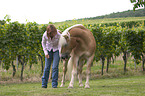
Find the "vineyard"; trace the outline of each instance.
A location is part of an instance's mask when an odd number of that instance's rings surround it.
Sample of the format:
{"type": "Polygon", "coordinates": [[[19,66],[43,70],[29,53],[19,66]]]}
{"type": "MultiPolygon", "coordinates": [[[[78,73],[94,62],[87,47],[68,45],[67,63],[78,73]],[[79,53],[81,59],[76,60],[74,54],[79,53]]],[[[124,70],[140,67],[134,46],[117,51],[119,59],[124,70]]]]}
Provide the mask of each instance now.
{"type": "MultiPolygon", "coordinates": [[[[129,53],[133,58],[133,61],[137,64],[142,63],[142,70],[145,71],[144,65],[145,59],[145,30],[144,28],[145,20],[140,20],[138,21],[117,22],[108,23],[92,24],[83,24],[84,26],[90,30],[93,34],[95,38],[96,42],[96,52],[94,60],[96,62],[101,61],[102,67],[101,75],[102,74],[103,76],[104,65],[105,59],[107,62],[107,72],[109,69],[109,65],[112,59],[113,61],[115,57],[120,56],[120,54],[123,54],[124,70],[124,74],[126,71],[126,67],[129,53]]],[[[41,69],[41,76],[43,72],[44,62],[44,55],[41,44],[41,39],[44,32],[46,30],[47,24],[41,25],[41,26],[35,22],[29,22],[26,24],[21,24],[18,22],[10,22],[7,18],[6,23],[2,24],[0,24],[0,67],[1,65],[3,69],[9,70],[9,69],[12,65],[13,71],[13,75],[14,77],[16,73],[16,69],[17,65],[21,65],[21,80],[23,80],[23,75],[24,67],[26,66],[30,66],[30,69],[31,68],[33,64],[38,64],[38,60],[41,61],[41,66],[40,71],[41,69]]],[[[66,28],[72,26],[68,24],[64,24],[60,26],[57,26],[57,30],[58,29],[63,32],[66,28]]]]}

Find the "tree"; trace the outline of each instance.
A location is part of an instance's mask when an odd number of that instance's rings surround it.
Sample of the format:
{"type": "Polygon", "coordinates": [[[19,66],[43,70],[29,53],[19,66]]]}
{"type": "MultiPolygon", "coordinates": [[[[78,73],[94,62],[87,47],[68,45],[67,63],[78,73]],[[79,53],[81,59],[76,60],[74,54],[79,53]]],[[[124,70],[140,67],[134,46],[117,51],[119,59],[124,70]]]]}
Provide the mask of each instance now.
{"type": "Polygon", "coordinates": [[[7,22],[4,20],[0,20],[0,24],[3,25],[7,22]]]}
{"type": "Polygon", "coordinates": [[[143,0],[130,0],[132,4],[133,2],[134,4],[133,10],[135,11],[135,9],[140,7],[144,7],[145,3],[145,1],[143,0]]]}

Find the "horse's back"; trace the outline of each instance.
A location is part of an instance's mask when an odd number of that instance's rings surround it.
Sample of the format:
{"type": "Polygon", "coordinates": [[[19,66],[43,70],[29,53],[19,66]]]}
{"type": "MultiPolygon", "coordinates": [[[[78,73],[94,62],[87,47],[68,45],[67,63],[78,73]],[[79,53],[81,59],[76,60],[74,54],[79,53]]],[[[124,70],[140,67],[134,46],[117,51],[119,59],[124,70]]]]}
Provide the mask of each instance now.
{"type": "Polygon", "coordinates": [[[70,33],[71,37],[75,37],[80,39],[85,43],[81,44],[83,45],[79,44],[78,47],[82,47],[82,45],[84,50],[85,48],[85,51],[91,53],[89,54],[93,54],[94,53],[96,48],[96,44],[95,39],[91,31],[83,26],[79,26],[72,28],[70,31],[70,33]]]}

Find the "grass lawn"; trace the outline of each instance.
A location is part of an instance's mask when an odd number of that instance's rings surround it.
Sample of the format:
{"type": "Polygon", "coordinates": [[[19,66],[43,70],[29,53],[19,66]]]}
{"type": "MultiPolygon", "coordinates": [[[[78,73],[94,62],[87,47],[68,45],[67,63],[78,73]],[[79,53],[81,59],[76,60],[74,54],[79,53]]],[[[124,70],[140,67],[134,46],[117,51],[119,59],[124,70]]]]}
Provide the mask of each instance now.
{"type": "MultiPolygon", "coordinates": [[[[143,76],[133,76],[120,78],[98,79],[91,79],[90,82],[90,89],[85,89],[84,87],[80,87],[78,86],[78,82],[76,79],[75,84],[73,89],[71,89],[67,88],[69,84],[68,80],[66,83],[66,86],[63,88],[59,88],[61,87],[55,88],[55,89],[51,87],[51,83],[48,83],[48,88],[46,89],[42,89],[41,87],[41,83],[20,83],[14,84],[16,83],[10,84],[1,84],[0,87],[0,96],[145,96],[145,75],[141,75],[143,76]]],[[[85,83],[85,80],[83,80],[83,83],[85,83]]],[[[60,85],[60,80],[59,82],[59,87],[60,85]]]]}
{"type": "MultiPolygon", "coordinates": [[[[93,66],[91,68],[90,86],[91,88],[90,89],[86,89],[83,87],[79,87],[78,82],[78,80],[75,80],[74,88],[72,89],[68,89],[69,81],[66,82],[66,87],[62,88],[59,87],[61,82],[62,72],[62,65],[60,62],[59,69],[60,72],[59,77],[59,83],[58,88],[53,89],[51,86],[51,80],[49,80],[48,87],[47,89],[42,89],[41,86],[41,75],[40,77],[41,70],[41,66],[39,62],[39,64],[35,64],[33,65],[31,71],[28,66],[29,65],[25,66],[24,75],[24,80],[20,82],[20,76],[21,66],[18,67],[15,77],[12,77],[12,67],[10,67],[10,69],[6,71],[0,67],[0,96],[145,96],[145,72],[142,71],[141,64],[136,65],[135,69],[134,63],[130,57],[128,60],[127,67],[127,71],[124,75],[124,69],[123,71],[124,64],[122,60],[122,56],[121,56],[117,58],[114,64],[110,64],[108,74],[105,70],[106,70],[106,62],[105,62],[104,71],[104,75],[101,75],[101,66],[102,68],[101,62],[94,62],[93,66]]],[[[83,84],[85,84],[85,76],[86,64],[83,69],[83,84]]]]}

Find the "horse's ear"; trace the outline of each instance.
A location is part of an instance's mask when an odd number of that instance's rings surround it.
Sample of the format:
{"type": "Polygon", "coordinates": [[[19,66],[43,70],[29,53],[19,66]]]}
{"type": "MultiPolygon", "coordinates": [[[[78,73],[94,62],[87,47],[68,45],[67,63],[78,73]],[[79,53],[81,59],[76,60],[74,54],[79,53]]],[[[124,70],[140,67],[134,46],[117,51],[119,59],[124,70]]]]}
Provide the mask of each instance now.
{"type": "Polygon", "coordinates": [[[70,38],[66,35],[62,36],[67,40],[70,38]]]}

